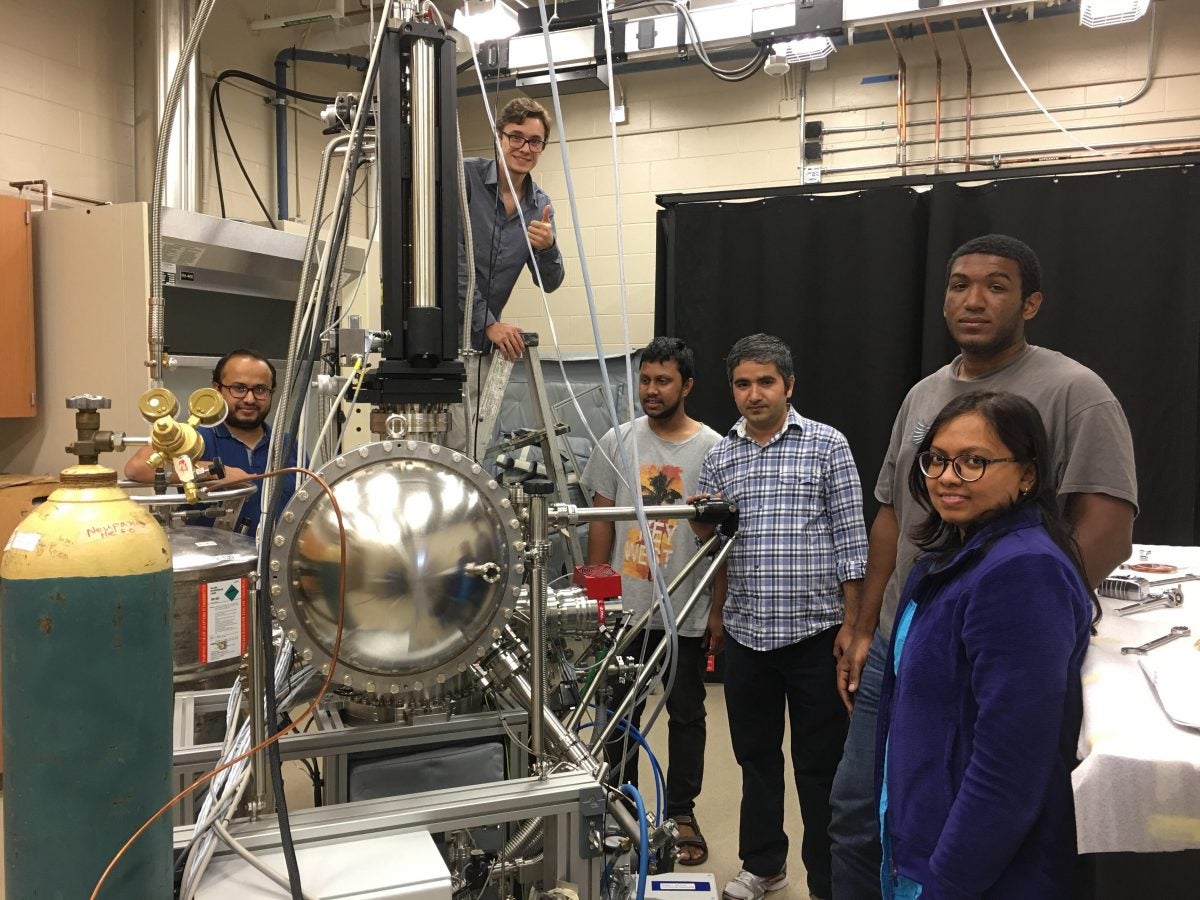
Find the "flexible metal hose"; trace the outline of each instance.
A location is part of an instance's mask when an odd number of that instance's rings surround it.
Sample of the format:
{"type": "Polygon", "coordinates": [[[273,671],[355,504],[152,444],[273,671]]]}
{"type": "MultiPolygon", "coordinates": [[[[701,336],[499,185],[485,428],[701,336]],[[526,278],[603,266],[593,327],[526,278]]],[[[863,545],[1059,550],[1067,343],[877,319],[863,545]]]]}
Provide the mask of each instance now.
{"type": "MultiPolygon", "coordinates": [[[[295,373],[297,352],[304,309],[309,303],[314,281],[313,262],[316,256],[320,226],[323,216],[332,158],[335,150],[349,141],[349,135],[339,135],[328,142],[322,155],[309,231],[307,236],[301,270],[300,283],[288,341],[288,353],[280,395],[284,400],[276,414],[276,423],[286,421],[286,411],[295,373]]],[[[278,468],[282,454],[282,443],[273,438],[269,456],[268,471],[278,468]]],[[[270,485],[270,480],[260,487],[265,492],[269,491],[270,485]]]]}
{"type": "Polygon", "coordinates": [[[511,859],[523,852],[533,843],[541,838],[543,834],[544,818],[539,816],[525,821],[498,853],[498,858],[505,859],[511,859]]]}
{"type": "Polygon", "coordinates": [[[149,213],[150,284],[151,290],[148,315],[149,363],[152,386],[160,387],[162,383],[162,360],[165,342],[165,312],[162,280],[161,211],[165,186],[168,149],[184,81],[216,0],[202,0],[190,26],[164,101],[163,115],[156,144],[154,177],[149,213]]]}

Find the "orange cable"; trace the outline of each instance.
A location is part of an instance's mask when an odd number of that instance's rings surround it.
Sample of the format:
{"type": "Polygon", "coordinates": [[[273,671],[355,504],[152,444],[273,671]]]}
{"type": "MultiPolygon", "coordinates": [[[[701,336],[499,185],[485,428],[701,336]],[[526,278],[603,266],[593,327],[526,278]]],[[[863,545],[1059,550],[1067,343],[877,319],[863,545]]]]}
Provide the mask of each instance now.
{"type": "Polygon", "coordinates": [[[240,480],[257,481],[292,473],[306,474],[320,486],[329,499],[337,520],[339,533],[339,568],[337,629],[327,675],[316,697],[295,720],[257,745],[204,775],[169,800],[126,841],[104,870],[90,896],[90,900],[96,900],[104,883],[122,857],[146,830],[176,803],[223,771],[250,757],[277,741],[286,734],[297,729],[314,711],[329,689],[337,663],[343,632],[345,602],[347,545],[343,518],[332,489],[319,475],[307,468],[297,466],[283,468],[260,475],[252,475],[240,480]]]}

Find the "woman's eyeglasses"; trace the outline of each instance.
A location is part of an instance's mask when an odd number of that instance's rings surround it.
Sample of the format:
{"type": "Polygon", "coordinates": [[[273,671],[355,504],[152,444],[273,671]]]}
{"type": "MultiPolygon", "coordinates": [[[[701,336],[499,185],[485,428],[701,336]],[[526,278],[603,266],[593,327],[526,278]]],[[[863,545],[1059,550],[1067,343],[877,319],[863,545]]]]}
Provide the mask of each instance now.
{"type": "Polygon", "coordinates": [[[1022,461],[1016,458],[988,458],[973,454],[963,454],[951,459],[942,454],[929,451],[918,454],[917,460],[921,470],[926,477],[937,478],[941,476],[949,464],[958,478],[965,482],[977,481],[983,477],[989,464],[1022,461]]]}

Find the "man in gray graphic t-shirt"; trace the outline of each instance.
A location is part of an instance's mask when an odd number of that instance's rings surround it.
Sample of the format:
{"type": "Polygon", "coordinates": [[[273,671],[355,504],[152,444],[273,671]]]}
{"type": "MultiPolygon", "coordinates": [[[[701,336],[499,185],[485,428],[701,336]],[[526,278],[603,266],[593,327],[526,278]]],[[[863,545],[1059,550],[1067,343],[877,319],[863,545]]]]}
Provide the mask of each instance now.
{"type": "MultiPolygon", "coordinates": [[[[685,400],[693,385],[693,354],[681,339],[659,337],[642,350],[639,372],[639,399],[645,415],[620,427],[625,462],[633,467],[636,447],[638,489],[646,505],[675,504],[696,493],[702,461],[721,436],[686,413],[685,400]]],[[[697,866],[707,860],[707,848],[694,816],[695,800],[701,789],[706,735],[703,672],[708,649],[720,651],[720,623],[709,633],[710,598],[705,598],[680,625],[675,682],[667,699],[669,756],[666,812],[680,828],[680,864],[697,866]]],[[[638,615],[653,604],[655,589],[648,550],[637,522],[594,522],[589,525],[587,563],[608,563],[621,577],[624,608],[638,615]]],[[[632,506],[631,473],[616,471],[621,462],[616,428],[604,434],[586,466],[581,480],[597,506],[632,506]]],[[[683,520],[661,520],[648,522],[654,557],[668,584],[696,551],[692,531],[683,520]]],[[[633,742],[620,734],[604,748],[617,783],[637,782],[637,755],[624,759],[633,742]]],[[[640,659],[664,638],[662,616],[656,615],[648,629],[631,645],[629,653],[640,659]]],[[[674,601],[681,604],[693,592],[695,573],[675,592],[674,601]]],[[[721,574],[714,583],[718,611],[723,600],[724,580],[721,574]]],[[[636,705],[631,721],[639,727],[644,703],[636,705]]],[[[612,703],[623,698],[623,686],[617,685],[612,703]]]]}

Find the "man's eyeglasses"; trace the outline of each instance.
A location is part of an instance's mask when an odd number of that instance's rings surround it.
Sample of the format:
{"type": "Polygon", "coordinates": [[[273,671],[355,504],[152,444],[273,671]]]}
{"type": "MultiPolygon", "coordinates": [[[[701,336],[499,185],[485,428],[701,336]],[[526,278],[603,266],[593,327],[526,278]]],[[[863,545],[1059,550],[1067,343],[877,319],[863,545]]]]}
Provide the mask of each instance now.
{"type": "Polygon", "coordinates": [[[988,458],[972,454],[962,454],[952,459],[941,454],[927,451],[918,455],[917,460],[921,470],[926,477],[937,478],[944,474],[948,464],[952,466],[954,472],[963,482],[975,482],[983,477],[989,464],[1008,462],[1023,462],[1016,458],[988,458]]]}
{"type": "Polygon", "coordinates": [[[247,393],[252,393],[255,399],[259,400],[263,400],[269,397],[273,392],[273,388],[263,384],[251,386],[241,383],[225,384],[221,383],[220,386],[231,394],[235,399],[241,399],[245,397],[247,393]]]}
{"type": "Polygon", "coordinates": [[[501,132],[514,149],[519,149],[528,144],[531,151],[535,153],[539,153],[543,151],[546,145],[545,139],[538,137],[527,137],[519,133],[513,132],[501,132]]]}

